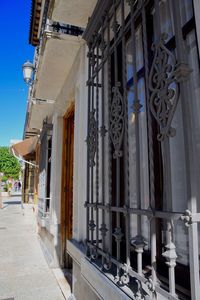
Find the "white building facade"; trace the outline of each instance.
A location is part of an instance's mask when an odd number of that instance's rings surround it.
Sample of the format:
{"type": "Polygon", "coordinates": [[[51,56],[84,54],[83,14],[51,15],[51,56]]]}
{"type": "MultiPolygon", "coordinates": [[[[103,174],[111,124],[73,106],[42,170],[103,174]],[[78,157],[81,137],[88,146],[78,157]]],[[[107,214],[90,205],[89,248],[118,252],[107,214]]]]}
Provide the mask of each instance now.
{"type": "Polygon", "coordinates": [[[200,5],[198,0],[156,0],[126,1],[122,0],[80,1],[57,0],[53,1],[33,1],[31,41],[37,45],[35,62],[36,66],[35,79],[31,94],[31,102],[26,129],[41,130],[38,202],[38,220],[41,242],[50,266],[61,266],[72,270],[72,293],[76,299],[200,299],[199,270],[199,242],[200,200],[199,182],[200,162],[199,156],[200,138],[199,107],[200,91],[199,48],[200,38],[200,5]],[[39,38],[33,39],[34,29],[39,38]],[[36,26],[37,12],[40,17],[36,26]]]}

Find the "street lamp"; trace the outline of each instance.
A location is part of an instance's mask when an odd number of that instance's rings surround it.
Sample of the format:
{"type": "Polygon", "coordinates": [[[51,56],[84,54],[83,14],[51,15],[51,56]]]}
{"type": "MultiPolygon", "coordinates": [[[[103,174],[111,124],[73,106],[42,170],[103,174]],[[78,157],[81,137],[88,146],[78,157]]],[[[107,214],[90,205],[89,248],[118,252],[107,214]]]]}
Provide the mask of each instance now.
{"type": "Polygon", "coordinates": [[[32,85],[33,79],[33,73],[35,69],[34,65],[29,61],[26,61],[22,66],[24,81],[25,81],[27,85],[32,85]]]}
{"type": "Polygon", "coordinates": [[[35,69],[34,65],[29,61],[27,61],[22,65],[23,75],[24,80],[29,87],[29,94],[28,99],[29,97],[28,103],[29,101],[32,102],[34,104],[38,103],[40,104],[44,103],[45,104],[54,104],[55,102],[55,100],[45,99],[33,98],[33,86],[34,80],[33,76],[35,69]]]}

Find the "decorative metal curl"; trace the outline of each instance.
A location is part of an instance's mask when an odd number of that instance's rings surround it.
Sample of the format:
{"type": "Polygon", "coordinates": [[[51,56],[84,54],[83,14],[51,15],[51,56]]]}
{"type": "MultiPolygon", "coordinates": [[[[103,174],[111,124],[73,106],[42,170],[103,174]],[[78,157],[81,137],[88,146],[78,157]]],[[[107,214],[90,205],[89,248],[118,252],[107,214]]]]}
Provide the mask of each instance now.
{"type": "Polygon", "coordinates": [[[111,26],[112,29],[114,33],[118,33],[117,32],[120,26],[118,22],[116,21],[118,20],[114,20],[111,26]]]}
{"type": "Polygon", "coordinates": [[[145,283],[145,284],[151,293],[155,295],[156,297],[156,292],[155,285],[152,279],[150,278],[148,278],[146,282],[145,283]]]}
{"type": "Polygon", "coordinates": [[[190,226],[193,222],[193,216],[191,211],[190,210],[186,210],[184,214],[184,215],[181,216],[181,220],[184,221],[186,227],[190,227],[190,226]]]}
{"type": "Polygon", "coordinates": [[[131,6],[136,6],[134,5],[138,4],[138,0],[127,0],[127,3],[131,6]]]}
{"type": "Polygon", "coordinates": [[[102,237],[105,237],[107,233],[108,230],[105,223],[101,224],[101,226],[99,230],[101,233],[102,237]]]}
{"type": "Polygon", "coordinates": [[[111,258],[110,259],[110,255],[111,254],[107,253],[105,258],[106,262],[105,262],[103,267],[104,267],[105,270],[109,271],[111,269],[112,265],[111,258]]]}
{"type": "Polygon", "coordinates": [[[104,39],[102,39],[100,44],[100,48],[102,52],[103,53],[107,46],[107,45],[104,39]]]}
{"type": "Polygon", "coordinates": [[[141,9],[143,4],[143,0],[127,0],[128,5],[134,9],[134,15],[136,15],[138,11],[139,10],[141,9]]]}
{"type": "Polygon", "coordinates": [[[116,227],[114,231],[113,235],[115,238],[116,242],[121,242],[122,238],[124,234],[123,235],[122,231],[120,227],[116,227]]]}
{"type": "Polygon", "coordinates": [[[139,279],[136,279],[136,282],[138,287],[138,291],[137,291],[135,299],[138,300],[144,300],[145,299],[143,295],[142,283],[141,282],[139,279]]]}
{"type": "Polygon", "coordinates": [[[96,226],[94,220],[90,220],[89,223],[89,225],[88,226],[91,231],[94,231],[96,226]]]}
{"type": "Polygon", "coordinates": [[[128,267],[125,263],[125,267],[124,274],[121,276],[121,280],[122,284],[127,285],[130,281],[130,277],[128,271],[128,267]]]}
{"type": "Polygon", "coordinates": [[[166,48],[165,43],[168,35],[164,33],[158,42],[152,45],[152,50],[155,52],[154,57],[150,72],[149,81],[149,87],[151,91],[150,102],[150,109],[154,117],[158,123],[160,127],[160,132],[157,136],[158,141],[163,141],[167,137],[171,137],[175,136],[176,132],[175,128],[171,127],[172,120],[175,112],[178,101],[179,92],[176,77],[176,60],[174,55],[166,48]]]}
{"type": "Polygon", "coordinates": [[[129,211],[129,207],[126,205],[124,205],[123,208],[124,208],[124,212],[123,212],[125,217],[128,216],[129,211]]]}
{"type": "Polygon", "coordinates": [[[90,256],[92,260],[96,260],[98,256],[97,250],[96,247],[94,247],[94,246],[90,248],[90,256]]]}
{"type": "Polygon", "coordinates": [[[89,130],[87,140],[86,140],[87,142],[89,154],[89,166],[91,167],[95,166],[95,162],[94,160],[97,148],[97,137],[98,133],[97,122],[95,118],[95,109],[94,109],[90,112],[89,117],[89,130]]]}
{"type": "Polygon", "coordinates": [[[124,101],[119,89],[120,85],[119,81],[118,84],[114,87],[112,89],[113,94],[113,98],[110,110],[110,137],[114,147],[115,152],[114,150],[113,158],[118,158],[122,156],[122,152],[121,147],[123,139],[124,128],[125,124],[124,119],[124,101]]]}

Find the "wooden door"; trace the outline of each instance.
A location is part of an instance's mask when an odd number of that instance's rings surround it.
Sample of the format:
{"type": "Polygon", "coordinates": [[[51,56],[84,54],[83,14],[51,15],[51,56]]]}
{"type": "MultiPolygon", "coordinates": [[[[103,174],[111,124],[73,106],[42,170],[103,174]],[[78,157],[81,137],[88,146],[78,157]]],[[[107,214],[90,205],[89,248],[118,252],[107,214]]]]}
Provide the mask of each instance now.
{"type": "Polygon", "coordinates": [[[63,145],[62,168],[62,192],[61,213],[61,217],[62,221],[61,225],[62,239],[62,261],[64,266],[69,268],[71,264],[71,260],[67,254],[66,243],[67,240],[72,238],[72,233],[73,227],[72,229],[73,219],[73,172],[74,150],[74,106],[70,108],[70,109],[64,118],[64,122],[63,145]]]}

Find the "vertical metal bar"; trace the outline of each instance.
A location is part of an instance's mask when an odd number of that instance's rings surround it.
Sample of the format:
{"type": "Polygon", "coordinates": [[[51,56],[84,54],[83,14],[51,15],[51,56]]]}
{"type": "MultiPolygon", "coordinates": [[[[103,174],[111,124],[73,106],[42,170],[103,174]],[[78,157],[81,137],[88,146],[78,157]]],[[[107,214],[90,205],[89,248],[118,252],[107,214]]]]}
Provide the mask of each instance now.
{"type": "Polygon", "coordinates": [[[171,165],[170,150],[169,137],[166,137],[164,141],[161,142],[161,145],[163,157],[163,166],[164,172],[163,176],[164,180],[164,194],[163,209],[169,211],[173,211],[172,198],[171,176],[171,165]]]}
{"type": "MultiPolygon", "coordinates": [[[[114,0],[114,28],[113,26],[114,32],[114,59],[115,67],[114,65],[115,75],[115,87],[119,86],[118,85],[118,59],[117,55],[118,53],[116,41],[117,37],[117,26],[116,7],[116,1],[114,0]]],[[[120,159],[118,156],[116,159],[116,202],[115,201],[116,207],[119,207],[120,205],[120,175],[121,171],[120,166],[120,159]]],[[[116,238],[117,254],[116,256],[118,261],[120,260],[120,239],[116,238]]],[[[116,212],[116,229],[118,230],[120,227],[120,213],[118,212],[116,212]]],[[[119,277],[119,267],[117,267],[117,277],[119,277]]]]}
{"type": "MultiPolygon", "coordinates": [[[[90,175],[89,158],[89,148],[87,144],[87,180],[86,197],[86,203],[89,203],[90,201],[90,175]]],[[[88,116],[87,133],[88,138],[89,136],[89,120],[90,112],[91,94],[91,86],[89,82],[88,87],[88,116]]],[[[87,224],[86,231],[86,240],[89,241],[89,210],[90,210],[88,206],[86,206],[86,220],[87,224]]],[[[91,75],[91,47],[89,44],[88,59],[88,81],[90,81],[91,75]]]]}
{"type": "MultiPolygon", "coordinates": [[[[167,210],[168,211],[173,211],[172,198],[171,173],[171,167],[170,146],[169,137],[165,137],[164,141],[161,141],[161,145],[163,162],[163,167],[164,171],[163,173],[164,185],[164,190],[163,209],[167,210]]],[[[175,290],[175,276],[174,272],[175,272],[174,268],[176,264],[174,263],[172,267],[172,260],[167,256],[173,253],[175,257],[176,255],[175,250],[175,246],[172,241],[171,226],[170,221],[169,219],[166,223],[166,247],[168,251],[164,252],[162,256],[166,257],[167,261],[166,263],[169,269],[168,268],[169,278],[169,291],[172,295],[176,295],[175,290]]],[[[162,32],[161,31],[160,13],[160,9],[159,0],[156,0],[155,3],[155,29],[154,27],[155,37],[156,41],[155,42],[160,40],[162,32]]]]}
{"type": "MultiPolygon", "coordinates": [[[[149,79],[149,64],[148,55],[147,36],[146,27],[147,29],[146,18],[146,13],[145,8],[143,5],[142,12],[142,22],[143,38],[144,56],[145,72],[145,76],[146,98],[147,115],[148,129],[148,143],[149,161],[150,191],[150,205],[153,210],[155,209],[155,197],[154,176],[154,169],[153,148],[153,143],[152,136],[153,138],[152,126],[150,110],[149,103],[149,90],[148,86],[149,82],[148,77],[149,79]]],[[[156,219],[153,217],[150,221],[151,246],[151,258],[152,272],[152,276],[153,284],[157,284],[156,267],[156,219]]]]}
{"type": "MultiPolygon", "coordinates": [[[[99,64],[99,40],[98,38],[96,45],[96,52],[97,56],[96,63],[96,71],[97,69],[96,76],[96,113],[97,131],[97,139],[96,144],[97,142],[96,159],[96,204],[98,204],[99,200],[99,135],[98,131],[99,125],[99,70],[98,72],[99,64]]],[[[99,210],[97,206],[96,208],[96,242],[97,248],[99,245],[99,210]]]]}
{"type": "MultiPolygon", "coordinates": [[[[137,55],[136,51],[135,20],[134,15],[133,6],[131,3],[131,32],[132,48],[133,56],[132,54],[133,64],[133,77],[134,91],[134,95],[133,108],[135,116],[135,125],[136,145],[136,189],[137,205],[139,210],[141,207],[141,189],[140,158],[140,147],[139,126],[139,120],[138,116],[140,111],[140,100],[138,99],[137,72],[136,55],[137,55]]],[[[139,214],[137,217],[137,234],[141,236],[141,217],[139,214]]]]}
{"type": "Polygon", "coordinates": [[[142,275],[142,256],[143,250],[139,251],[137,251],[137,270],[139,275],[142,275]]]}
{"type": "MultiPolygon", "coordinates": [[[[107,14],[106,22],[107,24],[107,60],[108,84],[108,129],[110,133],[110,123],[109,121],[111,117],[110,116],[111,105],[112,99],[112,95],[111,88],[112,90],[111,83],[111,68],[110,39],[110,25],[109,14],[107,14]]],[[[112,204],[112,148],[110,139],[108,139],[108,167],[109,193],[109,208],[112,204]]],[[[111,256],[112,254],[112,212],[113,211],[109,210],[109,252],[111,256]]]]}
{"type": "MultiPolygon", "coordinates": [[[[92,82],[92,92],[91,111],[94,111],[94,75],[95,57],[95,48],[94,43],[91,49],[92,49],[92,72],[91,76],[92,82]]],[[[91,204],[95,203],[94,202],[94,166],[92,165],[90,169],[91,169],[91,180],[90,184],[91,192],[91,204]]],[[[94,223],[94,209],[92,205],[91,210],[91,218],[90,222],[94,223]]],[[[91,242],[93,245],[94,237],[94,228],[91,228],[91,242]]]]}
{"type": "Polygon", "coordinates": [[[177,256],[176,253],[176,248],[173,242],[173,226],[171,222],[169,220],[167,223],[168,239],[166,247],[166,251],[162,254],[165,258],[166,260],[166,265],[168,266],[169,280],[169,291],[172,296],[176,297],[175,286],[175,269],[177,256]]]}
{"type": "Polygon", "coordinates": [[[153,42],[157,42],[155,41],[158,40],[160,39],[161,33],[161,29],[160,14],[160,6],[159,4],[160,0],[155,0],[155,24],[154,22],[155,28],[154,27],[156,35],[155,39],[156,38],[157,39],[153,42]]]}
{"type": "Polygon", "coordinates": [[[173,232],[173,226],[171,226],[171,222],[168,222],[167,226],[168,238],[167,245],[169,245],[169,251],[171,251],[171,255],[170,259],[168,263],[169,269],[169,290],[172,295],[176,296],[175,287],[175,272],[176,260],[177,256],[175,250],[176,247],[175,246],[173,242],[173,235],[172,230],[173,232]],[[172,255],[173,254],[175,255],[172,255]]]}
{"type": "Polygon", "coordinates": [[[45,170],[45,183],[44,187],[45,191],[44,200],[44,216],[46,216],[46,205],[47,189],[47,174],[48,158],[48,139],[47,132],[45,129],[44,142],[45,158],[45,166],[44,164],[45,170]]]}
{"type": "MultiPolygon", "coordinates": [[[[102,88],[101,93],[102,91],[101,98],[101,106],[102,104],[101,111],[101,116],[102,120],[101,129],[101,145],[102,157],[101,155],[102,174],[101,180],[102,192],[102,204],[104,207],[105,203],[105,183],[104,179],[105,173],[105,162],[104,157],[105,153],[105,119],[104,115],[105,111],[104,105],[105,107],[105,103],[104,99],[105,95],[104,83],[105,85],[104,78],[104,62],[102,65],[101,78],[102,88]]],[[[105,211],[106,210],[102,209],[102,226],[105,226],[105,211]]],[[[103,234],[102,237],[102,250],[105,251],[105,234],[103,234]]],[[[102,30],[101,33],[101,42],[104,43],[104,30],[102,30]]],[[[104,48],[102,48],[102,52],[101,54],[102,58],[101,62],[105,61],[104,60],[104,48]]],[[[102,266],[104,266],[104,262],[105,262],[104,256],[102,256],[102,266]]]]}
{"type": "MultiPolygon", "coordinates": [[[[125,112],[125,124],[124,145],[124,174],[125,174],[124,178],[125,194],[125,205],[128,211],[129,205],[130,207],[129,190],[129,153],[128,148],[129,150],[128,129],[128,109],[127,100],[128,102],[127,95],[127,70],[126,55],[126,51],[125,30],[125,23],[124,0],[122,0],[121,3],[121,7],[122,29],[122,52],[123,58],[122,56],[123,74],[123,93],[125,112]]],[[[125,216],[126,228],[126,261],[127,267],[130,267],[130,215],[128,212],[125,216]]]]}
{"type": "MultiPolygon", "coordinates": [[[[197,211],[197,184],[198,186],[197,177],[197,164],[195,163],[196,155],[195,141],[193,133],[192,116],[191,108],[188,104],[189,94],[187,81],[180,80],[180,89],[182,108],[183,118],[184,138],[185,147],[186,163],[187,188],[188,208],[194,215],[197,211]]],[[[189,228],[189,249],[190,271],[191,296],[192,300],[196,300],[199,299],[200,292],[199,275],[199,271],[198,234],[198,230],[197,223],[192,223],[189,228]]],[[[170,1],[173,8],[175,31],[175,36],[177,51],[177,60],[179,66],[183,65],[187,66],[187,59],[186,55],[187,51],[183,49],[185,49],[182,33],[180,13],[180,2],[181,1],[177,0],[175,5],[174,1],[170,1]]],[[[187,75],[184,79],[188,79],[187,75]]]]}

